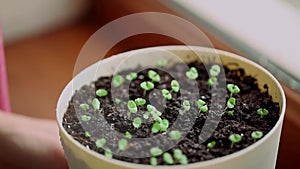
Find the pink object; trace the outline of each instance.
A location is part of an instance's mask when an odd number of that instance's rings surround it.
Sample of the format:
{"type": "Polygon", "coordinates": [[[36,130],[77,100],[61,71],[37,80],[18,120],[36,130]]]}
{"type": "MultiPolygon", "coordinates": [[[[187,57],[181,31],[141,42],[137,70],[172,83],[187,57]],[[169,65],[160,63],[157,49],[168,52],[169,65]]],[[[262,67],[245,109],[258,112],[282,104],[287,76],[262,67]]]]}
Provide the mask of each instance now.
{"type": "Polygon", "coordinates": [[[2,40],[1,25],[0,23],[0,109],[6,111],[6,112],[10,112],[10,106],[9,99],[8,88],[7,79],[5,63],[4,50],[4,45],[2,40]]]}

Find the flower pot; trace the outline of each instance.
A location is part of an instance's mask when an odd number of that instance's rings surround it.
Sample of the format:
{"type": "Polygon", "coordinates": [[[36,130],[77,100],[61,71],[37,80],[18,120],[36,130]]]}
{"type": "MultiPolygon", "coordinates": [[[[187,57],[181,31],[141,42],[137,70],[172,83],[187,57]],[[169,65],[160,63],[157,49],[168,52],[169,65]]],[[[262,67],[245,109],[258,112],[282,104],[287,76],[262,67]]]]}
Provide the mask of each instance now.
{"type": "Polygon", "coordinates": [[[188,46],[164,46],[135,50],[119,54],[98,62],[90,66],[77,75],[73,79],[64,89],[59,99],[57,107],[57,120],[60,131],[61,140],[69,165],[70,169],[94,169],[103,168],[108,169],[151,168],[164,168],[171,167],[175,169],[222,169],[226,168],[239,169],[274,169],[275,167],[282,125],[284,117],[286,104],[285,100],[285,96],[282,88],[278,82],[270,73],[260,66],[244,58],[234,54],[223,51],[208,48],[188,46]],[[116,68],[123,70],[140,65],[143,67],[156,67],[157,60],[161,53],[168,53],[173,56],[167,58],[171,64],[179,61],[188,62],[199,59],[199,56],[204,56],[201,61],[208,62],[220,62],[225,65],[229,65],[238,66],[244,69],[246,74],[252,75],[257,79],[259,88],[263,89],[264,84],[267,84],[269,88],[268,90],[274,102],[278,102],[280,109],[280,117],[276,124],[269,133],[252,145],[235,153],[222,157],[206,161],[188,164],[189,165],[161,166],[155,166],[136,164],[108,158],[102,155],[88,149],[72,138],[66,131],[62,125],[63,116],[67,109],[69,102],[75,91],[95,80],[96,77],[113,74],[116,68]],[[143,56],[148,56],[141,59],[130,59],[130,55],[134,58],[143,56]],[[101,67],[100,71],[97,69],[101,67]]]}

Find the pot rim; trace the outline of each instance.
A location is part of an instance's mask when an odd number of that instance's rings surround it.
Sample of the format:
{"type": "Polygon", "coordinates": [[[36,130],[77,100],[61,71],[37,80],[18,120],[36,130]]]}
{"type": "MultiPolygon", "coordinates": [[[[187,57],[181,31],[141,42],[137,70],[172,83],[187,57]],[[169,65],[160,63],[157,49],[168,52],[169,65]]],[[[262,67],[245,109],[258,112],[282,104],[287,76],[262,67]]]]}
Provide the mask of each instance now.
{"type": "MultiPolygon", "coordinates": [[[[250,60],[233,53],[222,50],[212,48],[197,46],[175,45],[169,45],[167,46],[160,46],[150,47],[132,50],[120,53],[95,63],[91,65],[84,69],[84,70],[98,63],[103,61],[110,62],[121,57],[125,56],[130,53],[135,52],[143,52],[149,50],[157,49],[170,50],[179,50],[184,51],[191,50],[199,52],[214,53],[214,54],[223,55],[241,60],[257,68],[262,71],[270,77],[274,81],[276,85],[279,90],[282,97],[282,105],[279,118],[274,127],[261,139],[247,147],[234,153],[221,157],[209,160],[192,163],[185,165],[173,165],[171,166],[174,169],[184,169],[197,167],[201,166],[202,167],[215,165],[235,158],[244,154],[250,151],[254,151],[256,147],[260,146],[263,143],[271,137],[280,126],[283,121],[286,109],[286,99],[284,91],[282,87],[278,81],[271,73],[261,66],[254,62],[250,60]]],[[[131,168],[144,168],[146,169],[163,168],[171,167],[170,166],[154,166],[144,164],[140,164],[132,163],[115,159],[111,159],[106,157],[102,154],[88,149],[78,142],[79,141],[74,140],[72,136],[68,134],[60,122],[59,116],[60,112],[56,111],[56,120],[58,124],[60,131],[65,136],[77,147],[83,151],[95,157],[100,160],[103,160],[107,162],[115,165],[124,166],[131,168]]],[[[70,85],[72,85],[74,76],[71,81],[67,84],[63,91],[70,85]]],[[[81,75],[82,71],[76,75],[76,76],[81,75]]],[[[60,103],[60,97],[58,103],[60,103]]],[[[63,94],[62,92],[60,96],[63,94]]]]}

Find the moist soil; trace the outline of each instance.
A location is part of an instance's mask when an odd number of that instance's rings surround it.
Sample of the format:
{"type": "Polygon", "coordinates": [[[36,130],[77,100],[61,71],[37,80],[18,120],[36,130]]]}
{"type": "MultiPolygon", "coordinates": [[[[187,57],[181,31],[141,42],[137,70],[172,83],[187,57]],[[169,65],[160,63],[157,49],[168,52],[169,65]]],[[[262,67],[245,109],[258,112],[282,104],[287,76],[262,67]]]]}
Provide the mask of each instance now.
{"type": "MultiPolygon", "coordinates": [[[[111,86],[111,76],[101,77],[97,80],[89,85],[84,86],[73,95],[68,108],[63,118],[63,126],[68,133],[76,140],[87,148],[103,154],[105,150],[96,147],[95,140],[102,138],[106,138],[107,142],[106,147],[117,151],[118,141],[122,137],[114,135],[111,131],[117,131],[121,133],[130,132],[133,138],[148,138],[154,135],[168,135],[170,131],[162,132],[155,134],[151,133],[151,127],[154,122],[144,120],[142,112],[146,112],[146,105],[150,103],[162,112],[162,119],[168,119],[172,128],[173,123],[179,124],[177,130],[181,131],[183,135],[179,140],[159,139],[154,139],[142,145],[137,144],[131,139],[127,139],[129,143],[124,152],[112,155],[114,159],[135,163],[144,164],[149,164],[149,157],[145,158],[129,158],[133,153],[138,152],[143,155],[149,154],[149,150],[152,145],[167,145],[174,144],[172,148],[166,151],[172,154],[173,150],[179,148],[188,158],[188,162],[192,163],[214,159],[231,154],[247,147],[259,141],[251,138],[252,131],[262,131],[265,136],[274,126],[279,118],[279,104],[272,101],[272,97],[268,93],[268,87],[265,83],[263,91],[258,88],[257,81],[254,77],[246,75],[244,71],[236,65],[230,69],[226,65],[218,77],[218,83],[210,88],[207,83],[209,76],[207,70],[203,64],[196,62],[192,62],[187,66],[196,68],[199,73],[199,77],[195,80],[187,79],[185,73],[188,69],[186,65],[179,63],[167,68],[161,69],[150,69],[157,71],[161,78],[160,82],[155,82],[155,89],[145,92],[139,85],[145,81],[152,81],[148,77],[148,68],[141,71],[141,67],[128,71],[119,72],[124,78],[124,81],[122,85],[116,88],[111,86]],[[222,86],[225,82],[235,84],[240,87],[240,93],[232,95],[236,100],[236,106],[232,109],[225,109],[226,103],[230,95],[225,86],[222,86]],[[128,97],[133,100],[138,97],[145,98],[147,102],[144,106],[138,106],[139,111],[129,118],[127,105],[128,97]],[[180,82],[181,89],[178,93],[172,92],[172,99],[168,100],[164,99],[161,93],[161,89],[171,89],[170,83],[174,78],[180,82]],[[203,133],[199,136],[208,117],[213,117],[209,120],[208,125],[217,125],[215,131],[211,134],[203,133]],[[200,98],[208,104],[209,112],[200,112],[195,102],[200,98]],[[231,141],[227,138],[234,133],[242,135],[242,140],[231,147],[231,141]],[[139,129],[135,129],[132,124],[132,119],[138,116],[143,118],[143,124],[139,129]],[[100,110],[93,110],[91,102],[94,97],[97,97],[101,103],[100,110]],[[183,111],[182,101],[189,98],[191,105],[190,111],[183,111]],[[95,96],[96,89],[106,89],[108,92],[108,96],[102,97],[95,96]],[[138,72],[137,79],[130,81],[125,79],[125,77],[130,72],[138,72]],[[269,112],[269,114],[262,116],[257,113],[258,108],[266,108],[269,112]],[[90,109],[84,110],[78,106],[83,103],[90,104],[90,109]],[[79,118],[83,115],[91,116],[91,120],[86,122],[79,118]],[[206,145],[212,141],[216,142],[215,147],[210,149],[206,145]],[[116,105],[115,98],[121,99],[120,103],[116,105]],[[235,110],[233,116],[227,113],[231,110],[235,110]],[[87,136],[85,131],[89,132],[90,136],[87,136]],[[191,86],[197,86],[196,90],[191,86]],[[220,118],[220,121],[214,120],[220,118]]],[[[166,165],[162,156],[157,156],[158,165],[166,165]]],[[[207,64],[208,69],[212,66],[207,64]]]]}

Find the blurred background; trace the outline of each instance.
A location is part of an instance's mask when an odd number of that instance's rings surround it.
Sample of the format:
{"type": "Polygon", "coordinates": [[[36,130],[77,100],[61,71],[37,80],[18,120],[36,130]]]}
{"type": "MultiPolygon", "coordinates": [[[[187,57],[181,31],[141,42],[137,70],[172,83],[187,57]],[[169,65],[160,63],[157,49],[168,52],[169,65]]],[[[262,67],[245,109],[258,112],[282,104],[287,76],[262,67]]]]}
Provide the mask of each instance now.
{"type": "MultiPolygon", "coordinates": [[[[56,103],[60,94],[64,87],[72,78],[75,63],[80,51],[84,44],[92,34],[104,25],[120,17],[139,12],[162,12],[182,17],[197,25],[209,37],[215,48],[224,50],[239,54],[252,59],[271,71],[281,82],[286,92],[287,98],[287,112],[284,125],[277,164],[277,169],[287,169],[296,167],[300,156],[298,144],[300,140],[300,108],[299,81],[300,77],[297,64],[300,59],[299,45],[300,35],[300,23],[299,1],[295,0],[274,1],[269,3],[257,1],[246,3],[239,3],[232,1],[216,2],[182,1],[175,0],[169,1],[150,0],[146,1],[129,0],[46,0],[6,1],[0,0],[0,17],[4,41],[10,98],[12,112],[40,118],[46,118],[55,119],[55,113],[56,103]]],[[[170,37],[154,34],[142,34],[127,38],[117,44],[107,53],[106,57],[125,51],[144,47],[181,44],[181,42],[170,37]]],[[[148,24],[155,27],[163,27],[160,23],[152,22],[148,24]]],[[[107,41],[103,41],[98,46],[105,45],[107,41]]],[[[174,27],[165,29],[180,29],[174,27]]]]}

